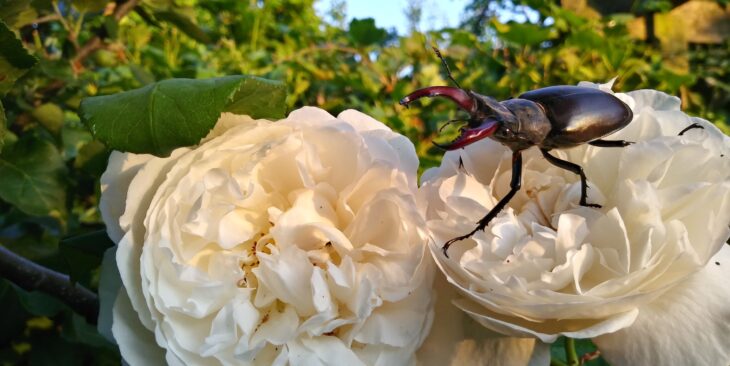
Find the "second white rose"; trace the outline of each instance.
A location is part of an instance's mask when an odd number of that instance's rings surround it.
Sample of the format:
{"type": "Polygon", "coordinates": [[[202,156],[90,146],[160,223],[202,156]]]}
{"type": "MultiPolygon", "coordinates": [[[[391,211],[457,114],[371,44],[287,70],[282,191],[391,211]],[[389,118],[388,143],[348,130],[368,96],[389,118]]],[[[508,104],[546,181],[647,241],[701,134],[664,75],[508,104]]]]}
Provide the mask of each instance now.
{"type": "MultiPolygon", "coordinates": [[[[512,163],[509,149],[488,138],[446,154],[440,167],[424,172],[421,195],[428,204],[427,221],[433,235],[432,251],[448,280],[459,289],[464,298],[455,300],[456,305],[484,326],[499,333],[519,337],[534,337],[549,343],[564,335],[575,338],[591,338],[618,331],[638,323],[634,333],[596,340],[609,361],[618,364],[666,364],[683,360],[695,364],[726,364],[727,335],[730,313],[722,311],[729,287],[715,280],[726,267],[730,247],[724,244],[730,234],[730,139],[709,122],[681,113],[679,99],[656,91],[645,90],[616,95],[632,108],[635,119],[626,127],[606,139],[636,142],[622,149],[586,146],[550,152],[583,167],[589,181],[588,199],[603,206],[599,209],[579,206],[580,184],[578,175],[549,164],[536,149],[525,150],[521,190],[485,230],[452,245],[446,258],[440,247],[450,239],[470,232],[484,215],[509,191],[512,163]],[[653,316],[692,328],[692,324],[713,324],[717,326],[681,330],[687,337],[653,334],[648,320],[653,316]],[[688,130],[682,137],[677,134],[694,122],[704,128],[688,130]],[[702,284],[702,289],[688,288],[685,283],[702,284]],[[686,305],[698,303],[695,310],[687,311],[686,305]],[[699,301],[689,290],[703,293],[699,301]],[[622,345],[619,338],[634,340],[622,345]],[[631,343],[644,342],[642,347],[634,347],[631,343]],[[675,310],[665,304],[678,304],[675,310]]],[[[610,85],[600,87],[610,93],[610,85]]]]}

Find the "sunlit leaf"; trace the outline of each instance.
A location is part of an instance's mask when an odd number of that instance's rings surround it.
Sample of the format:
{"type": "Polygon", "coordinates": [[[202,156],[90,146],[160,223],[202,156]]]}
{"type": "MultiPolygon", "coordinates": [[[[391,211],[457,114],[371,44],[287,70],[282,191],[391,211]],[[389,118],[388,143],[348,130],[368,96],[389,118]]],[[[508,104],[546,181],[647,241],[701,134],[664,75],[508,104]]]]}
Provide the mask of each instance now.
{"type": "Polygon", "coordinates": [[[518,23],[514,22],[504,23],[500,23],[495,17],[490,25],[497,31],[499,37],[506,41],[521,45],[536,45],[553,38],[554,33],[551,28],[529,23],[518,23]]]}
{"type": "Polygon", "coordinates": [[[79,114],[82,120],[91,130],[94,135],[112,149],[137,153],[149,153],[161,156],[168,155],[174,148],[197,144],[214,125],[222,112],[250,115],[254,118],[282,118],[285,111],[285,89],[282,83],[259,78],[241,75],[202,80],[182,79],[171,79],[148,85],[142,88],[111,95],[86,98],[82,101],[79,114]]]}
{"type": "MultiPolygon", "coordinates": [[[[29,23],[38,17],[36,10],[31,6],[32,0],[0,0],[0,20],[13,27],[20,27],[29,23]]],[[[4,48],[0,47],[4,52],[4,48]]]]}
{"type": "Polygon", "coordinates": [[[83,12],[100,12],[105,9],[106,5],[107,5],[107,1],[93,0],[72,0],[71,3],[78,11],[83,12]]]}
{"type": "Polygon", "coordinates": [[[167,10],[163,11],[159,11],[154,13],[155,18],[172,24],[188,36],[199,42],[206,44],[211,42],[210,36],[187,16],[173,10],[167,10]]]}

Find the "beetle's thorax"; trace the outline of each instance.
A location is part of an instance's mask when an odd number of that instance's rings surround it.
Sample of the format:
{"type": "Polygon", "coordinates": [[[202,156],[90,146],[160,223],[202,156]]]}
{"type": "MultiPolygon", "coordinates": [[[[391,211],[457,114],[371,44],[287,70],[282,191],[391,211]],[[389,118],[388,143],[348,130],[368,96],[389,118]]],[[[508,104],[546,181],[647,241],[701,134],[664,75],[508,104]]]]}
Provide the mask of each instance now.
{"type": "Polygon", "coordinates": [[[511,99],[499,103],[512,115],[511,118],[503,118],[499,127],[491,137],[515,151],[526,149],[532,146],[539,145],[546,137],[550,131],[551,125],[542,107],[537,103],[523,99],[511,99]]]}

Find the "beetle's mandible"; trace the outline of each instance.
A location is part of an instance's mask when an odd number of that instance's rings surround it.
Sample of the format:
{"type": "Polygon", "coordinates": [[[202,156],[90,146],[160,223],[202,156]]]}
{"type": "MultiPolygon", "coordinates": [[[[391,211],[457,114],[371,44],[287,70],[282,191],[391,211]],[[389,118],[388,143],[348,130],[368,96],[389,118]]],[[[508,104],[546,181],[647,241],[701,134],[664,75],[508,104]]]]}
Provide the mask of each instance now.
{"type": "MultiPolygon", "coordinates": [[[[612,94],[593,88],[574,86],[553,86],[530,91],[511,99],[500,102],[490,97],[457,87],[433,86],[415,91],[402,99],[399,104],[406,106],[421,97],[444,97],[450,99],[469,114],[468,124],[454,141],[447,144],[435,144],[446,150],[455,150],[488,137],[500,142],[512,150],[512,174],[509,192],[478,222],[475,229],[466,234],[447,241],[441,249],[448,258],[448,249],[454,242],[468,238],[486,226],[501,211],[521,187],[522,160],[521,151],[536,145],[550,163],[579,175],[581,182],[580,206],[601,207],[587,202],[587,180],[582,168],[577,164],[557,158],[548,152],[552,149],[567,148],[585,144],[602,147],[624,147],[632,143],[621,140],[604,140],[600,138],[623,128],[631,122],[634,115],[628,106],[612,94]]],[[[449,72],[449,78],[458,85],[451,75],[445,62],[437,50],[438,55],[449,72]]]]}

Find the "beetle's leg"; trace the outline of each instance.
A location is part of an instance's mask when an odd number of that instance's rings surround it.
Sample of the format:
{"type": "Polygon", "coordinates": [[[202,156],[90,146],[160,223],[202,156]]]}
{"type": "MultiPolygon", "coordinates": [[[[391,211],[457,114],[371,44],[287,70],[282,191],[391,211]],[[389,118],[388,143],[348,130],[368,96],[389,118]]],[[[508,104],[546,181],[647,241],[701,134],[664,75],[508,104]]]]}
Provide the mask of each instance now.
{"type": "Polygon", "coordinates": [[[444,254],[448,259],[448,248],[455,242],[466,239],[474,235],[477,231],[484,230],[489,223],[497,214],[503,210],[506,205],[519,190],[521,186],[522,164],[522,160],[521,151],[514,151],[512,158],[512,175],[510,185],[510,190],[485,216],[479,220],[475,229],[464,235],[452,239],[446,242],[442,248],[444,254]]]}
{"type": "Polygon", "coordinates": [[[593,146],[602,147],[625,147],[629,145],[633,144],[633,142],[621,140],[604,140],[601,139],[593,141],[587,143],[593,146]]]}
{"type": "Polygon", "coordinates": [[[599,208],[603,206],[596,204],[587,203],[587,188],[588,190],[587,180],[584,172],[581,166],[558,158],[549,154],[548,150],[540,149],[544,157],[552,164],[556,166],[570,171],[574,173],[579,175],[581,180],[581,193],[580,204],[581,206],[599,208]]]}
{"type": "Polygon", "coordinates": [[[458,82],[454,79],[452,75],[449,67],[447,63],[443,57],[440,51],[434,46],[432,46],[432,48],[436,54],[437,56],[441,61],[446,70],[448,78],[459,88],[461,89],[461,87],[458,82]]]}
{"type": "Polygon", "coordinates": [[[696,128],[700,129],[704,129],[704,127],[698,123],[692,123],[692,124],[682,130],[678,133],[678,136],[681,136],[688,131],[692,129],[696,129],[696,128]]]}

